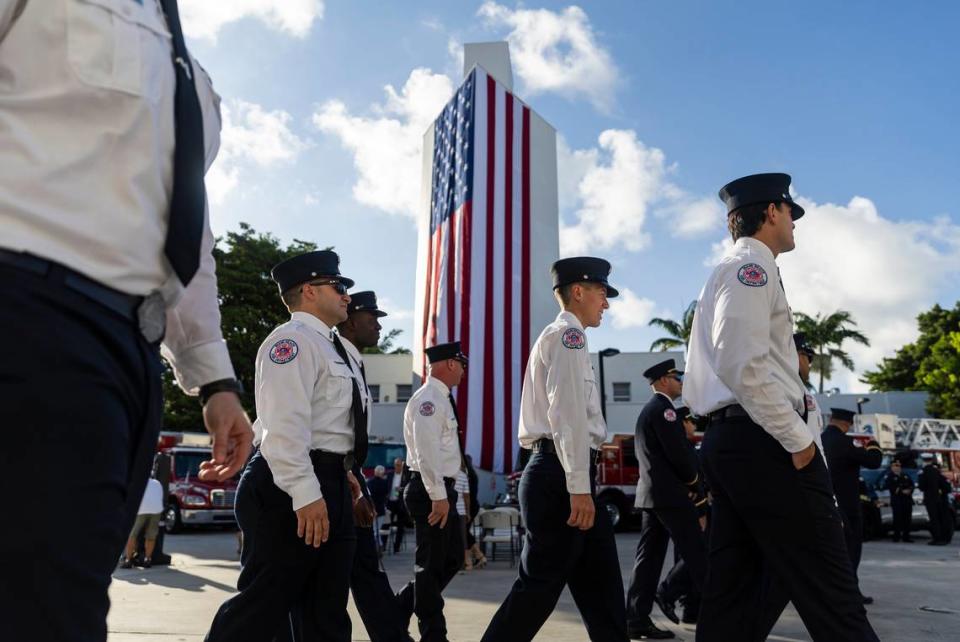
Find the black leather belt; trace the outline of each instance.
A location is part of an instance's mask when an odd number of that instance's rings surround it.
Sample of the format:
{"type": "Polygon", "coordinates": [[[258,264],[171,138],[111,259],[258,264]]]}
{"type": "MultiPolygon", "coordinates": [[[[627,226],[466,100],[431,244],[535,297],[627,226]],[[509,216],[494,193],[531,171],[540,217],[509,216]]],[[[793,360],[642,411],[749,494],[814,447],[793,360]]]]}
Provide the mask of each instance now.
{"type": "Polygon", "coordinates": [[[311,460],[314,465],[332,466],[337,466],[341,467],[346,471],[352,469],[354,464],[354,457],[352,452],[343,454],[320,450],[310,450],[310,456],[311,460]]]}
{"type": "Polygon", "coordinates": [[[729,418],[740,417],[749,417],[749,415],[740,404],[731,404],[710,413],[709,415],[711,423],[722,421],[729,418]]]}
{"type": "Polygon", "coordinates": [[[4,265],[35,274],[62,285],[80,294],[137,325],[148,342],[153,343],[160,341],[164,335],[166,311],[164,303],[158,292],[146,297],[127,294],[106,286],[79,273],[61,264],[25,253],[0,249],[0,265],[4,265]]]}
{"type": "MultiPolygon", "coordinates": [[[[531,449],[536,453],[542,453],[557,454],[556,446],[553,440],[548,438],[542,438],[532,443],[531,449]]],[[[591,463],[595,463],[598,461],[599,451],[592,448],[590,450],[590,459],[591,463]]]]}
{"type": "MultiPolygon", "coordinates": [[[[443,482],[444,480],[445,485],[450,486],[454,485],[456,480],[452,477],[443,477],[443,482]]],[[[421,479],[422,481],[422,476],[420,472],[411,470],[410,473],[410,479],[421,479]]]]}

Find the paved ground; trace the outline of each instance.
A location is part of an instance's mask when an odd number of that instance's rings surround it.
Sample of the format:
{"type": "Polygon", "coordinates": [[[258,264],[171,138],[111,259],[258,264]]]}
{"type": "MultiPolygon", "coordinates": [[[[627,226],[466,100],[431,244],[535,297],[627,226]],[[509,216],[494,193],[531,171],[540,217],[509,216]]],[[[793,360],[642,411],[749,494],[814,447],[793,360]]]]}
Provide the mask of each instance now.
{"type": "MultiPolygon", "coordinates": [[[[239,569],[235,534],[221,531],[169,536],[165,549],[175,557],[171,566],[151,569],[116,570],[110,593],[113,605],[109,618],[109,642],[196,642],[201,640],[217,607],[233,592],[239,569]]],[[[869,610],[871,621],[883,641],[960,640],[960,536],[948,547],[928,547],[922,534],[915,544],[894,544],[888,541],[866,542],[860,574],[864,592],[877,598],[869,610]]],[[[451,641],[461,642],[477,641],[516,576],[508,561],[498,561],[483,569],[458,576],[448,588],[446,612],[451,641]]],[[[557,609],[536,639],[553,642],[584,641],[587,636],[568,592],[564,592],[557,609]]],[[[413,555],[412,544],[406,552],[385,557],[385,566],[396,589],[412,577],[413,555]]],[[[795,611],[789,606],[769,639],[781,641],[809,639],[795,611]]],[[[628,579],[637,533],[618,534],[621,564],[624,578],[628,579]]],[[[679,640],[694,640],[693,629],[670,625],[655,609],[657,623],[675,631],[679,640]]],[[[351,614],[354,624],[354,640],[369,640],[351,603],[351,614]]]]}

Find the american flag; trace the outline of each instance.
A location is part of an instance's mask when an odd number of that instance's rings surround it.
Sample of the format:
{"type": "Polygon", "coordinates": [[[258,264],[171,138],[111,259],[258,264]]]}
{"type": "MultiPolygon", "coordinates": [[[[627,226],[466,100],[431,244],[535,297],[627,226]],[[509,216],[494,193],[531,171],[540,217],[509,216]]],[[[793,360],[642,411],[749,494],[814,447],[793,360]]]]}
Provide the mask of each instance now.
{"type": "Polygon", "coordinates": [[[434,124],[429,236],[420,346],[429,346],[458,339],[471,360],[467,376],[455,393],[467,453],[484,470],[509,473],[515,460],[521,384],[531,344],[530,329],[531,300],[530,293],[531,238],[530,189],[530,109],[480,67],[474,67],[434,124]]]}

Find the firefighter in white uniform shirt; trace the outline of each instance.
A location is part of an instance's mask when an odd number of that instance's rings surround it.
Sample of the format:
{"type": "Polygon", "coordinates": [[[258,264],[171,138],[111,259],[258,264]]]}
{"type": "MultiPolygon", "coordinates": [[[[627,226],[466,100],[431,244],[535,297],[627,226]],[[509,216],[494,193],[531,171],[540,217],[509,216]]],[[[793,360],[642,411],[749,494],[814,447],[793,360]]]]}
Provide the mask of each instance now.
{"type": "Polygon", "coordinates": [[[0,484],[9,489],[31,478],[31,500],[18,508],[18,527],[0,534],[0,615],[6,640],[105,640],[110,576],[131,526],[147,479],[162,415],[159,343],[182,389],[204,402],[204,420],[214,439],[213,460],[202,465],[203,478],[226,479],[236,474],[249,455],[251,430],[236,393],[240,391],[221,332],[211,234],[205,212],[203,173],[215,157],[219,141],[218,99],[206,74],[187,53],[174,0],[96,2],[23,0],[0,0],[0,298],[0,335],[6,339],[0,364],[0,424],[10,427],[0,447],[0,484]]]}
{"type": "Polygon", "coordinates": [[[624,592],[611,520],[606,510],[595,511],[596,452],[607,437],[584,329],[599,326],[609,299],[619,294],[607,281],[611,266],[604,258],[574,257],[555,262],[552,268],[554,291],[562,310],[554,322],[544,329],[531,350],[522,388],[519,440],[522,447],[533,451],[519,484],[520,508],[527,531],[517,580],[482,638],[486,642],[532,640],[553,610],[564,586],[568,586],[584,621],[591,641],[620,642],[627,640],[624,592]]]}
{"type": "Polygon", "coordinates": [[[275,266],[272,272],[292,319],[276,328],[261,345],[256,362],[256,397],[259,429],[262,435],[259,449],[246,467],[237,491],[236,514],[244,536],[238,592],[220,607],[206,639],[210,642],[269,642],[284,625],[292,608],[300,616],[291,618],[294,639],[350,641],[351,623],[346,609],[355,542],[351,488],[347,474],[355,461],[365,460],[367,447],[366,414],[360,393],[359,375],[333,327],[346,318],[351,280],[340,275],[337,255],[331,251],[316,251],[296,256],[275,266]]]}
{"type": "Polygon", "coordinates": [[[759,174],[732,181],[719,192],[728,209],[728,226],[735,243],[711,274],[699,297],[689,347],[683,397],[693,413],[711,417],[702,446],[704,470],[713,496],[708,579],[704,588],[697,633],[697,641],[762,640],[761,613],[757,599],[764,567],[781,581],[814,640],[877,640],[866,618],[844,545],[842,527],[825,465],[806,423],[805,389],[798,373],[798,358],[793,339],[793,321],[775,259],[778,254],[794,249],[793,222],[805,213],[789,196],[790,177],[785,174],[759,174]]]}
{"type": "Polygon", "coordinates": [[[415,524],[416,544],[414,580],[406,585],[397,595],[406,618],[413,613],[417,615],[422,642],[441,642],[447,640],[441,592],[462,567],[464,549],[456,506],[455,478],[463,463],[463,452],[459,432],[459,422],[451,391],[461,380],[467,365],[467,357],[461,350],[459,341],[431,346],[425,350],[430,366],[430,376],[408,401],[404,415],[404,439],[407,449],[406,465],[411,471],[404,498],[407,509],[415,524]]]}

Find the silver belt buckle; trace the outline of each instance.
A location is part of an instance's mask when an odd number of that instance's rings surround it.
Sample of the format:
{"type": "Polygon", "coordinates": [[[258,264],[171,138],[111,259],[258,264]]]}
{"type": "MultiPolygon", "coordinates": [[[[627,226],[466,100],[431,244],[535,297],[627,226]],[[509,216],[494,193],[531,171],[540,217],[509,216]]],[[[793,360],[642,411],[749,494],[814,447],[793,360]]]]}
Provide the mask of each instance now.
{"type": "Polygon", "coordinates": [[[141,333],[147,342],[152,344],[160,342],[163,338],[165,333],[166,311],[166,305],[159,291],[154,291],[144,298],[137,310],[138,323],[141,333]]]}

